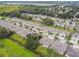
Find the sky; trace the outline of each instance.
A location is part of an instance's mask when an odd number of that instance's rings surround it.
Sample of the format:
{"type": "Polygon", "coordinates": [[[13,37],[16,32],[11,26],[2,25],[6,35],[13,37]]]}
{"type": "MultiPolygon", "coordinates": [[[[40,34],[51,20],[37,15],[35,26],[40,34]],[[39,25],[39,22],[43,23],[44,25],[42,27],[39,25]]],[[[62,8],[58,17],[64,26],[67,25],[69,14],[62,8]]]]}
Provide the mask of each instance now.
{"type": "Polygon", "coordinates": [[[0,0],[1,1],[79,1],[79,0],[0,0]]]}

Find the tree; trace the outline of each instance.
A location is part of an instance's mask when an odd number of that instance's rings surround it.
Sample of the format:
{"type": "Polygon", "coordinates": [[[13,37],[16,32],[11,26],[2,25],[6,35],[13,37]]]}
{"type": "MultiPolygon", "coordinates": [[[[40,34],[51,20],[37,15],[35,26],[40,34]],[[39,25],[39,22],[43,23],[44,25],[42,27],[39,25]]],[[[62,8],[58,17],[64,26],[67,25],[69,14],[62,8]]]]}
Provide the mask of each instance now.
{"type": "Polygon", "coordinates": [[[41,36],[35,33],[36,34],[30,34],[26,35],[27,37],[27,42],[25,46],[27,48],[31,50],[35,50],[39,44],[39,40],[41,39],[41,36]]]}
{"type": "Polygon", "coordinates": [[[19,17],[25,20],[31,21],[32,20],[32,16],[27,16],[29,15],[25,16],[23,16],[19,17]]]}
{"type": "Polygon", "coordinates": [[[79,45],[79,41],[78,39],[78,43],[79,45]]]}
{"type": "Polygon", "coordinates": [[[71,33],[68,35],[66,35],[65,39],[66,38],[68,42],[70,41],[72,36],[71,33]]]}
{"type": "Polygon", "coordinates": [[[51,48],[48,48],[47,50],[49,58],[50,57],[53,57],[64,56],[58,53],[58,52],[51,48]]]}
{"type": "Polygon", "coordinates": [[[44,18],[46,19],[41,19],[43,20],[43,24],[44,24],[48,26],[50,26],[54,24],[54,21],[50,18],[44,18]]]}
{"type": "Polygon", "coordinates": [[[74,27],[73,30],[76,31],[76,27],[74,27]]]}
{"type": "Polygon", "coordinates": [[[4,28],[5,27],[0,27],[0,37],[5,38],[5,37],[9,37],[13,32],[4,28]]]}
{"type": "Polygon", "coordinates": [[[28,16],[27,15],[26,20],[32,20],[32,16],[28,16]]]}
{"type": "Polygon", "coordinates": [[[21,16],[21,14],[19,13],[15,13],[16,17],[20,18],[21,16]]]}
{"type": "Polygon", "coordinates": [[[60,34],[57,33],[54,38],[54,41],[58,40],[58,37],[56,37],[60,34]]]}

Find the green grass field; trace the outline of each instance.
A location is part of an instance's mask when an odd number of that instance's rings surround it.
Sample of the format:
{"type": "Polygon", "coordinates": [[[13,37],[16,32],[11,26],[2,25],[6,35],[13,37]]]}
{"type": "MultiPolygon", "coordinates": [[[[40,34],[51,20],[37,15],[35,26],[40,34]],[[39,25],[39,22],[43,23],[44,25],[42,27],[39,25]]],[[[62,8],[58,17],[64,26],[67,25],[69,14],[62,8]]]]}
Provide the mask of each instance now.
{"type": "Polygon", "coordinates": [[[53,49],[51,50],[50,48],[48,51],[48,48],[44,47],[41,45],[39,45],[35,51],[35,52],[41,56],[48,57],[46,56],[51,57],[61,57],[64,56],[60,54],[53,49]]]}
{"type": "Polygon", "coordinates": [[[9,37],[9,38],[15,41],[24,46],[26,43],[26,38],[23,37],[15,33],[13,34],[9,37]]]}
{"type": "Polygon", "coordinates": [[[6,6],[5,4],[4,6],[0,6],[0,13],[5,12],[10,12],[19,10],[19,6],[11,5],[12,6],[8,5],[6,6]]]}
{"type": "Polygon", "coordinates": [[[5,56],[14,57],[12,56],[17,57],[15,56],[20,57],[31,57],[38,56],[36,54],[31,51],[27,49],[26,49],[18,44],[9,39],[6,39],[0,38],[0,56],[5,56]]]}
{"type": "Polygon", "coordinates": [[[5,16],[0,16],[0,18],[8,18],[5,16]]]}

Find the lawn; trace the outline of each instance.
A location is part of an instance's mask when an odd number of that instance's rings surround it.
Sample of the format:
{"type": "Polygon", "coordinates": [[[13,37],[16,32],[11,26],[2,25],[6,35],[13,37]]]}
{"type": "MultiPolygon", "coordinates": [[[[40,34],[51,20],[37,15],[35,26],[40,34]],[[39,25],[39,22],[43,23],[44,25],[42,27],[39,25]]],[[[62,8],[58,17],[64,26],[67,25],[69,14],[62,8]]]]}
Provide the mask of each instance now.
{"type": "Polygon", "coordinates": [[[8,17],[5,16],[0,16],[0,18],[4,19],[8,17]]]}
{"type": "Polygon", "coordinates": [[[47,48],[45,48],[40,45],[40,47],[39,45],[35,51],[36,53],[42,56],[48,56],[47,48]]]}
{"type": "Polygon", "coordinates": [[[5,12],[11,12],[19,10],[19,6],[12,5],[8,5],[6,6],[5,4],[4,6],[0,6],[0,13],[5,12]]]}
{"type": "Polygon", "coordinates": [[[52,49],[53,50],[49,49],[48,51],[48,48],[44,47],[41,45],[39,45],[35,51],[35,52],[41,56],[46,57],[62,57],[64,55],[59,54],[59,53],[52,49]]]}
{"type": "Polygon", "coordinates": [[[13,34],[9,37],[9,38],[15,41],[24,46],[26,43],[26,38],[23,37],[15,33],[13,34]]]}
{"type": "Polygon", "coordinates": [[[4,56],[15,57],[29,57],[38,56],[36,54],[31,51],[27,49],[26,49],[13,41],[9,39],[6,39],[0,38],[0,56],[4,56]]]}

